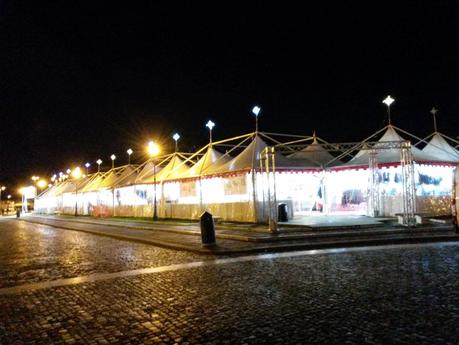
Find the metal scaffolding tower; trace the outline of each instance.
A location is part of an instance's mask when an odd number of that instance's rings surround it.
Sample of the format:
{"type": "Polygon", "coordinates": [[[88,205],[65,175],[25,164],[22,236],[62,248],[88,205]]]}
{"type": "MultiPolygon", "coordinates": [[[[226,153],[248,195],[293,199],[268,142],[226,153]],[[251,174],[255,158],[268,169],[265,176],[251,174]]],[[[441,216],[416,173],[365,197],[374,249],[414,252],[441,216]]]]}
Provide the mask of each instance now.
{"type": "Polygon", "coordinates": [[[416,197],[414,177],[414,167],[412,158],[411,145],[410,141],[406,141],[401,144],[401,163],[402,173],[403,195],[403,224],[410,227],[415,225],[415,221],[414,214],[416,211],[416,197]]]}
{"type": "Polygon", "coordinates": [[[369,153],[369,189],[367,214],[372,217],[378,217],[380,214],[380,202],[379,181],[379,174],[377,162],[376,158],[378,151],[372,148],[369,153]]]}

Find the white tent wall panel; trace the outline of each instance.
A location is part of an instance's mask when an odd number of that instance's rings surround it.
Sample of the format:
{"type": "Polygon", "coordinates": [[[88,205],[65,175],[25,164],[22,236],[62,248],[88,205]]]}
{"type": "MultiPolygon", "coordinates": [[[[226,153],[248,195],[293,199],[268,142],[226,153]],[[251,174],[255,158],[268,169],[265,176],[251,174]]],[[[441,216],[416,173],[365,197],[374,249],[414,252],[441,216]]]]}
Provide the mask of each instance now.
{"type": "Polygon", "coordinates": [[[323,204],[321,180],[323,176],[321,172],[314,173],[312,172],[281,172],[276,174],[276,195],[277,203],[286,203],[290,213],[290,217],[296,214],[307,214],[318,210],[323,204]]]}
{"type": "Polygon", "coordinates": [[[416,197],[417,212],[439,216],[451,215],[451,202],[453,179],[453,166],[424,165],[415,165],[416,192],[417,198],[416,197]]]}
{"type": "Polygon", "coordinates": [[[349,170],[345,170],[331,171],[327,173],[324,180],[326,197],[326,207],[329,213],[333,214],[337,214],[341,213],[346,214],[360,214],[365,215],[367,210],[368,181],[369,173],[368,169],[349,170]]]}

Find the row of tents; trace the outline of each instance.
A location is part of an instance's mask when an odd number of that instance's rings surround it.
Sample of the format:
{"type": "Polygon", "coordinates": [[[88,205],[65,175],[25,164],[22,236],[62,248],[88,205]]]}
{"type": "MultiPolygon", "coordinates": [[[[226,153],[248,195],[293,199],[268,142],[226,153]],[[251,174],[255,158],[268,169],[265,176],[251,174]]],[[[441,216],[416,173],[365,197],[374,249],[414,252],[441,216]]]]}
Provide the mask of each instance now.
{"type": "MultiPolygon", "coordinates": [[[[312,212],[366,212],[369,185],[367,176],[371,151],[376,154],[376,164],[382,175],[380,192],[383,196],[384,209],[392,214],[400,210],[386,203],[400,203],[396,195],[401,193],[397,184],[397,170],[400,165],[401,158],[400,147],[387,145],[387,143],[401,143],[411,140],[411,153],[413,161],[417,167],[437,167],[435,171],[418,168],[418,185],[423,183],[422,176],[427,175],[434,180],[440,178],[441,182],[429,189],[428,194],[434,205],[440,197],[442,206],[428,212],[447,213],[448,187],[452,183],[445,178],[459,162],[458,141],[437,132],[422,140],[392,125],[388,125],[361,142],[345,145],[327,143],[315,135],[308,137],[284,137],[271,133],[256,132],[208,144],[194,153],[175,152],[138,165],[132,164],[85,176],[80,179],[69,178],[52,186],[36,198],[35,211],[46,213],[94,214],[101,207],[107,208],[109,215],[130,216],[151,216],[152,204],[157,201],[160,217],[196,219],[202,211],[209,210],[226,220],[262,222],[266,220],[269,182],[264,158],[268,147],[273,148],[272,171],[277,179],[277,200],[289,203],[289,216],[308,214],[312,212]],[[360,201],[358,208],[354,205],[344,205],[347,199],[360,201]]],[[[425,199],[426,195],[417,196],[425,199]]]]}

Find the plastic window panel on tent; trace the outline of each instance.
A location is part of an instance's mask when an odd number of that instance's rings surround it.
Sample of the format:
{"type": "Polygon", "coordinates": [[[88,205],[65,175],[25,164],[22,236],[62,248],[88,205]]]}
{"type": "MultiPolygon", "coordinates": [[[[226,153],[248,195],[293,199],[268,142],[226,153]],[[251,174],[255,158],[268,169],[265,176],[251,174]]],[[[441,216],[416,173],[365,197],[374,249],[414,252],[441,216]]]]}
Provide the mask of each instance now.
{"type": "Polygon", "coordinates": [[[308,173],[292,173],[276,173],[276,198],[278,201],[287,200],[292,200],[293,210],[296,212],[313,211],[317,203],[323,203],[321,194],[322,194],[320,181],[321,177],[316,174],[308,173]]]}
{"type": "Polygon", "coordinates": [[[452,192],[453,174],[453,168],[446,166],[420,165],[415,165],[416,195],[426,197],[430,196],[434,197],[439,196],[451,196],[452,192]]]}
{"type": "Polygon", "coordinates": [[[368,178],[369,174],[369,170],[360,169],[358,170],[352,170],[334,171],[327,174],[326,179],[326,195],[327,209],[332,213],[344,213],[365,214],[367,206],[368,178]]]}
{"type": "Polygon", "coordinates": [[[227,199],[225,194],[224,185],[222,178],[217,177],[213,178],[201,179],[202,197],[204,203],[214,203],[225,202],[227,199]]]}

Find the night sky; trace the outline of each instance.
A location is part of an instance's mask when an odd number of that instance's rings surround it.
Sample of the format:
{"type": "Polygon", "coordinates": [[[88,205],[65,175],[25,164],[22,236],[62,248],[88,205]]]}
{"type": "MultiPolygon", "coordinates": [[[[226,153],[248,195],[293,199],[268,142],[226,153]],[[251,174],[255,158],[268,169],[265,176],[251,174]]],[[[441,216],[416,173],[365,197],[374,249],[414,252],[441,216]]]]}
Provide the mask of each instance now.
{"type": "Polygon", "coordinates": [[[433,131],[431,109],[433,105],[441,111],[437,114],[439,130],[453,137],[459,136],[459,39],[457,2],[437,1],[368,2],[366,6],[354,1],[329,2],[321,7],[305,1],[305,7],[293,7],[285,2],[269,7],[266,2],[252,2],[239,7],[233,2],[197,5],[192,2],[158,2],[38,1],[0,1],[0,183],[10,186],[30,181],[32,175],[47,176],[75,165],[102,158],[106,167],[110,166],[109,156],[115,152],[117,165],[127,163],[126,148],[134,149],[133,162],[143,162],[140,152],[149,138],[156,139],[173,150],[172,134],[177,131],[181,134],[180,147],[182,151],[192,151],[207,143],[208,133],[204,125],[209,118],[216,123],[213,133],[215,140],[254,131],[254,118],[250,111],[255,104],[261,106],[260,130],[275,132],[310,135],[315,129],[318,135],[329,142],[360,141],[386,124],[386,106],[380,102],[389,94],[397,100],[391,107],[392,123],[423,138],[433,131]]]}

